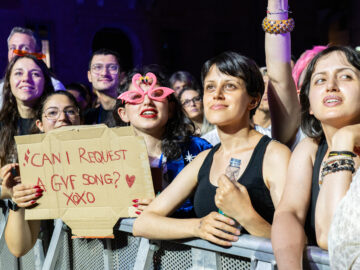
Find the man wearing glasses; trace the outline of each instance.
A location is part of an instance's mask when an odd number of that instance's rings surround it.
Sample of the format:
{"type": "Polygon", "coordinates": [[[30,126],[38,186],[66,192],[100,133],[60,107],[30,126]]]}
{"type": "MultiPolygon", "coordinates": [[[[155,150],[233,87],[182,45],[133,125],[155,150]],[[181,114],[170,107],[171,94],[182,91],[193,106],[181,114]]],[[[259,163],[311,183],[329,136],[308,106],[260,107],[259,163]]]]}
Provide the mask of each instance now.
{"type": "Polygon", "coordinates": [[[118,90],[120,79],[120,68],[119,57],[117,53],[107,49],[101,49],[94,52],[89,62],[88,79],[92,86],[93,92],[97,97],[99,104],[97,108],[89,110],[85,114],[85,124],[95,124],[104,123],[111,127],[115,125],[112,113],[113,108],[115,105],[118,94],[118,90]]]}

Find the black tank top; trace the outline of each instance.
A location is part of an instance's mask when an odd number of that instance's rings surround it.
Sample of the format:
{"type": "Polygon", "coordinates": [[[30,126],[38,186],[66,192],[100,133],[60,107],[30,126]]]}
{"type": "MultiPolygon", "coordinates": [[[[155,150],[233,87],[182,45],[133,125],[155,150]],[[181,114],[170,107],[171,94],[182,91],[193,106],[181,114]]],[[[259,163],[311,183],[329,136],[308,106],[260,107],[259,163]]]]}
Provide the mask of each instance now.
{"type": "Polygon", "coordinates": [[[305,226],[305,231],[308,238],[308,245],[317,245],[316,239],[315,228],[315,209],[318,196],[319,192],[319,176],[321,164],[324,157],[328,149],[327,141],[324,137],[320,142],[317,151],[313,168],[312,180],[311,191],[311,199],[307,215],[305,226]]]}
{"type": "MultiPolygon", "coordinates": [[[[237,181],[246,187],[250,197],[253,207],[267,222],[272,223],[274,211],[274,206],[269,191],[264,182],[262,172],[264,154],[267,146],[271,140],[268,136],[263,136],[255,147],[250,160],[245,170],[241,176],[237,181]]],[[[198,184],[194,196],[194,209],[197,217],[201,218],[213,211],[219,211],[215,204],[214,199],[217,187],[211,184],[209,178],[210,169],[213,161],[213,156],[220,146],[220,144],[218,144],[209,152],[202,165],[199,171],[198,178],[198,184]]]]}

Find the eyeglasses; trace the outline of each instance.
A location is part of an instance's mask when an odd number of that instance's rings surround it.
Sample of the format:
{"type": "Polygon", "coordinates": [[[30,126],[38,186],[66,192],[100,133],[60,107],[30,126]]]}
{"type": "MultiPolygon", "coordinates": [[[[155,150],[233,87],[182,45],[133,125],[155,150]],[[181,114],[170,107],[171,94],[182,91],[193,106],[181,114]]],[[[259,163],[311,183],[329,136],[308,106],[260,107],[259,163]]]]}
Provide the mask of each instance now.
{"type": "Polygon", "coordinates": [[[195,103],[201,102],[202,99],[201,96],[197,96],[191,99],[186,99],[182,104],[182,106],[186,107],[191,105],[192,103],[196,104],[195,103]]]}
{"type": "Polygon", "coordinates": [[[48,120],[51,120],[56,121],[60,116],[62,112],[65,114],[68,119],[72,120],[76,119],[77,116],[79,116],[79,108],[70,106],[72,107],[66,107],[65,109],[61,110],[59,108],[55,107],[51,107],[45,110],[44,115],[48,120]]]}
{"type": "Polygon", "coordinates": [[[118,74],[119,70],[119,66],[115,64],[110,64],[106,65],[100,64],[95,64],[91,66],[91,70],[97,75],[98,75],[102,72],[104,68],[111,74],[114,75],[118,74]]]}

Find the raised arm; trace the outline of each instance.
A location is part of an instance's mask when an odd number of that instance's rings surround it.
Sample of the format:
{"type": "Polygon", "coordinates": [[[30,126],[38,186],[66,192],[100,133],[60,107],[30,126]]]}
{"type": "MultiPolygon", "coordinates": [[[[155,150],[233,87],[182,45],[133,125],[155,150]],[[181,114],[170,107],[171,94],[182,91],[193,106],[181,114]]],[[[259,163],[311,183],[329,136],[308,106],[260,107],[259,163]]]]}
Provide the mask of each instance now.
{"type": "Polygon", "coordinates": [[[291,157],[287,174],[287,180],[281,200],[275,212],[272,228],[272,244],[277,263],[279,269],[302,269],[302,257],[306,239],[304,229],[304,225],[310,201],[312,177],[313,159],[317,149],[317,145],[309,139],[304,139],[296,148],[291,157]]]}
{"type": "MultiPolygon", "coordinates": [[[[266,65],[270,82],[273,87],[269,87],[268,96],[272,127],[272,137],[289,146],[290,146],[295,138],[300,124],[300,106],[297,95],[296,89],[291,72],[291,42],[290,33],[278,34],[272,34],[265,32],[265,43],[266,65]]],[[[288,19],[288,0],[268,0],[268,11],[267,18],[270,20],[284,20],[288,19]]]]}
{"type": "MultiPolygon", "coordinates": [[[[328,249],[328,234],[333,216],[334,213],[340,201],[346,194],[352,181],[352,172],[348,170],[342,170],[335,173],[330,173],[323,177],[323,182],[319,194],[316,206],[315,218],[316,236],[318,245],[324,249],[328,249]]],[[[330,151],[336,151],[340,152],[347,151],[351,152],[354,151],[354,147],[360,145],[360,124],[357,125],[347,126],[337,131],[332,138],[330,149],[330,151]]],[[[334,160],[343,158],[340,155],[330,158],[334,160]]],[[[358,156],[353,159],[358,165],[359,161],[359,158],[358,156]]],[[[346,155],[351,159],[348,155],[346,155]]]]}
{"type": "Polygon", "coordinates": [[[235,225],[233,220],[218,213],[214,212],[203,218],[185,219],[179,219],[167,217],[177,209],[181,204],[193,191],[197,184],[197,175],[201,165],[203,162],[208,151],[204,151],[197,156],[191,163],[186,166],[165,190],[158,196],[155,199],[134,222],[133,231],[134,236],[140,236],[152,239],[178,239],[194,237],[199,237],[213,242],[217,244],[228,246],[231,245],[231,241],[236,241],[238,237],[226,233],[221,230],[224,230],[236,234],[236,229],[230,225],[235,225]]]}

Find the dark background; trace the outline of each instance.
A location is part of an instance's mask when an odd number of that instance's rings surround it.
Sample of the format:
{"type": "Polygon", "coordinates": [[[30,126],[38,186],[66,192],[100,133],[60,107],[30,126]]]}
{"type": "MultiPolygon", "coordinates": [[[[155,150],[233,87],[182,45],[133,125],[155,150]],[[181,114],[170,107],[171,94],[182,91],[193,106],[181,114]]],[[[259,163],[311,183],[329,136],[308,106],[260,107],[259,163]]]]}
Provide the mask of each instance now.
{"type": "MultiPolygon", "coordinates": [[[[206,60],[225,50],[235,50],[254,59],[260,66],[264,65],[264,34],[261,27],[262,20],[266,14],[267,1],[261,0],[200,0],[185,1],[163,0],[62,0],[54,1],[32,0],[0,0],[1,35],[0,46],[0,71],[2,75],[7,63],[7,38],[13,26],[23,26],[33,29],[41,39],[50,40],[50,60],[52,69],[60,80],[65,84],[75,81],[88,83],[86,75],[89,58],[93,49],[107,47],[119,51],[127,68],[136,65],[155,63],[165,65],[170,72],[178,70],[188,70],[199,78],[201,67],[206,60]]],[[[292,51],[296,58],[305,50],[315,45],[338,44],[355,46],[360,45],[360,6],[360,0],[294,0],[289,2],[296,25],[292,37],[292,51]]]]}

